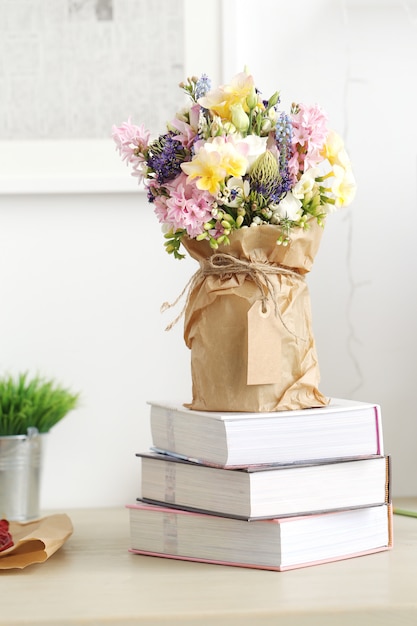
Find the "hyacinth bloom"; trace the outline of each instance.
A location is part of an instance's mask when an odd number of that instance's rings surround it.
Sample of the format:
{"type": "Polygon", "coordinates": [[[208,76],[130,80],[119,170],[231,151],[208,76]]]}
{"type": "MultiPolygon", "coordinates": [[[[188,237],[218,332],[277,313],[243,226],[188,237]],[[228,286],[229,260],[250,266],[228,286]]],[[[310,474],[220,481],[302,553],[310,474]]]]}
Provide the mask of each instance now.
{"type": "Polygon", "coordinates": [[[323,225],[327,214],[352,202],[356,189],[350,161],[341,137],[328,127],[327,115],[318,105],[294,104],[288,114],[280,108],[278,90],[268,100],[261,98],[252,75],[245,71],[237,74],[229,83],[213,89],[207,75],[189,78],[179,85],[191,100],[167,123],[165,132],[152,141],[146,127],[133,125],[130,118],[120,126],[112,128],[113,138],[121,156],[132,168],[132,175],[145,183],[149,199],[165,233],[167,251],[180,258],[181,239],[186,236],[200,240],[207,239],[214,250],[221,243],[227,244],[234,229],[271,223],[277,228],[277,243],[286,245],[290,242],[292,228],[309,229],[312,219],[323,225]]]}
{"type": "Polygon", "coordinates": [[[145,129],[144,124],[138,126],[131,123],[131,118],[129,117],[127,122],[123,123],[120,127],[113,125],[112,130],[112,136],[121,157],[124,160],[133,167],[136,176],[142,178],[144,174],[143,167],[146,161],[145,155],[148,147],[150,136],[150,132],[145,129]]]}
{"type": "Polygon", "coordinates": [[[320,107],[316,105],[312,106],[307,106],[303,104],[299,104],[297,108],[297,112],[291,115],[292,133],[292,141],[293,155],[290,160],[289,167],[293,178],[296,179],[299,173],[305,172],[308,168],[313,167],[324,158],[321,155],[325,143],[328,132],[327,123],[327,117],[320,107]]]}
{"type": "Polygon", "coordinates": [[[159,221],[175,232],[177,230],[185,230],[190,237],[194,238],[203,232],[205,223],[211,219],[211,211],[213,198],[209,193],[198,189],[195,184],[187,182],[187,178],[185,174],[181,174],[167,186],[168,196],[159,196],[154,200],[155,212],[159,221]]]}

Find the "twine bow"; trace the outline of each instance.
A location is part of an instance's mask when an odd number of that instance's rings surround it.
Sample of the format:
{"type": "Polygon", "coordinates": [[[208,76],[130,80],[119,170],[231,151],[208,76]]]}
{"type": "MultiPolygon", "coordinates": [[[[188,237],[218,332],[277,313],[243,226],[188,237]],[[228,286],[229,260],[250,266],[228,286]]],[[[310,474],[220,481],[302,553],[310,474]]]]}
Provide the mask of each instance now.
{"type": "Polygon", "coordinates": [[[172,303],[165,302],[161,307],[161,313],[170,308],[175,307],[187,291],[187,296],[186,301],[182,309],[175,319],[164,330],[169,331],[179,321],[184,314],[189,302],[190,296],[195,287],[204,280],[206,276],[215,275],[225,279],[234,275],[244,274],[256,284],[260,292],[262,304],[262,311],[266,313],[269,294],[273,296],[275,314],[279,317],[287,331],[294,335],[294,333],[288,328],[283,320],[278,307],[275,286],[273,282],[270,278],[271,275],[287,275],[302,280],[304,279],[298,272],[286,267],[279,265],[273,265],[263,262],[256,262],[238,258],[226,253],[215,253],[205,261],[205,262],[189,280],[180,294],[172,303]]]}

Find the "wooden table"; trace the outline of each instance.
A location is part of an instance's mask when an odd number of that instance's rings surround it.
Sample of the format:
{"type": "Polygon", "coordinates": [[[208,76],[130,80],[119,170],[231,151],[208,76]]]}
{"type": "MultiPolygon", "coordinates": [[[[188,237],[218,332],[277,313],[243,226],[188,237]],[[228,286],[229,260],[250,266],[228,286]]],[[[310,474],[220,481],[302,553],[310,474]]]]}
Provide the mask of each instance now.
{"type": "MultiPolygon", "coordinates": [[[[0,626],[40,625],[45,626],[115,626],[143,624],[154,626],[180,625],[287,626],[401,626],[417,624],[417,518],[394,515],[394,547],[392,551],[286,572],[274,572],[178,561],[129,554],[129,527],[127,510],[122,508],[102,510],[89,509],[66,511],[74,525],[74,533],[62,548],[43,564],[30,566],[23,570],[0,570],[0,626]]],[[[401,502],[401,507],[411,503],[417,510],[417,499],[412,502],[401,502]]]]}

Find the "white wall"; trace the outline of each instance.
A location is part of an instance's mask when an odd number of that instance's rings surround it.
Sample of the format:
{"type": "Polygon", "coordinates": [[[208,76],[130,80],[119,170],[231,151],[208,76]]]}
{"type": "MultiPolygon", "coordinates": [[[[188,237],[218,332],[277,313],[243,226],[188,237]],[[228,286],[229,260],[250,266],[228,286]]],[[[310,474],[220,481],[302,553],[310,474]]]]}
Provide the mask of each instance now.
{"type": "MultiPolygon", "coordinates": [[[[255,9],[248,0],[222,1],[226,16],[224,77],[228,79],[247,63],[266,96],[280,88],[285,107],[292,101],[318,102],[328,111],[332,126],[345,136],[358,181],[358,195],[352,207],[329,218],[319,255],[309,279],[313,310],[313,320],[322,376],[321,389],[325,394],[377,402],[382,405],[386,450],[393,455],[394,494],[417,494],[417,426],[413,399],[416,351],[415,220],[417,178],[416,131],[412,121],[417,102],[417,87],[411,66],[417,50],[415,3],[398,3],[266,0],[255,9]]],[[[163,330],[175,313],[159,314],[161,302],[176,298],[195,268],[193,261],[177,262],[164,253],[159,225],[132,178],[132,193],[0,194],[0,370],[7,371],[36,370],[82,392],[82,406],[53,429],[49,436],[43,481],[43,507],[64,508],[76,506],[122,505],[138,496],[140,465],[134,454],[150,446],[147,400],[163,396],[188,401],[191,391],[188,352],[183,343],[181,323],[168,333],[163,330]]],[[[203,56],[215,58],[218,48],[215,37],[212,44],[189,65],[192,73],[205,71],[203,56]]]]}

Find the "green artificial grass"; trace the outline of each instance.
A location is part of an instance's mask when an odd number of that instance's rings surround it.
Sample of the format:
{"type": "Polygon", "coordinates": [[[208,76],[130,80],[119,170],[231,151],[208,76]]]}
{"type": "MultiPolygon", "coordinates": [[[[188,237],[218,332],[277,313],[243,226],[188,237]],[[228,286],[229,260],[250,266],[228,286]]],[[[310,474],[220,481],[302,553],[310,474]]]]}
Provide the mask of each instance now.
{"type": "Polygon", "coordinates": [[[78,407],[79,393],[73,393],[57,384],[52,380],[45,380],[37,376],[29,379],[27,372],[14,377],[8,376],[0,379],[0,436],[25,435],[30,427],[35,428],[41,433],[46,433],[70,411],[78,407]]]}

